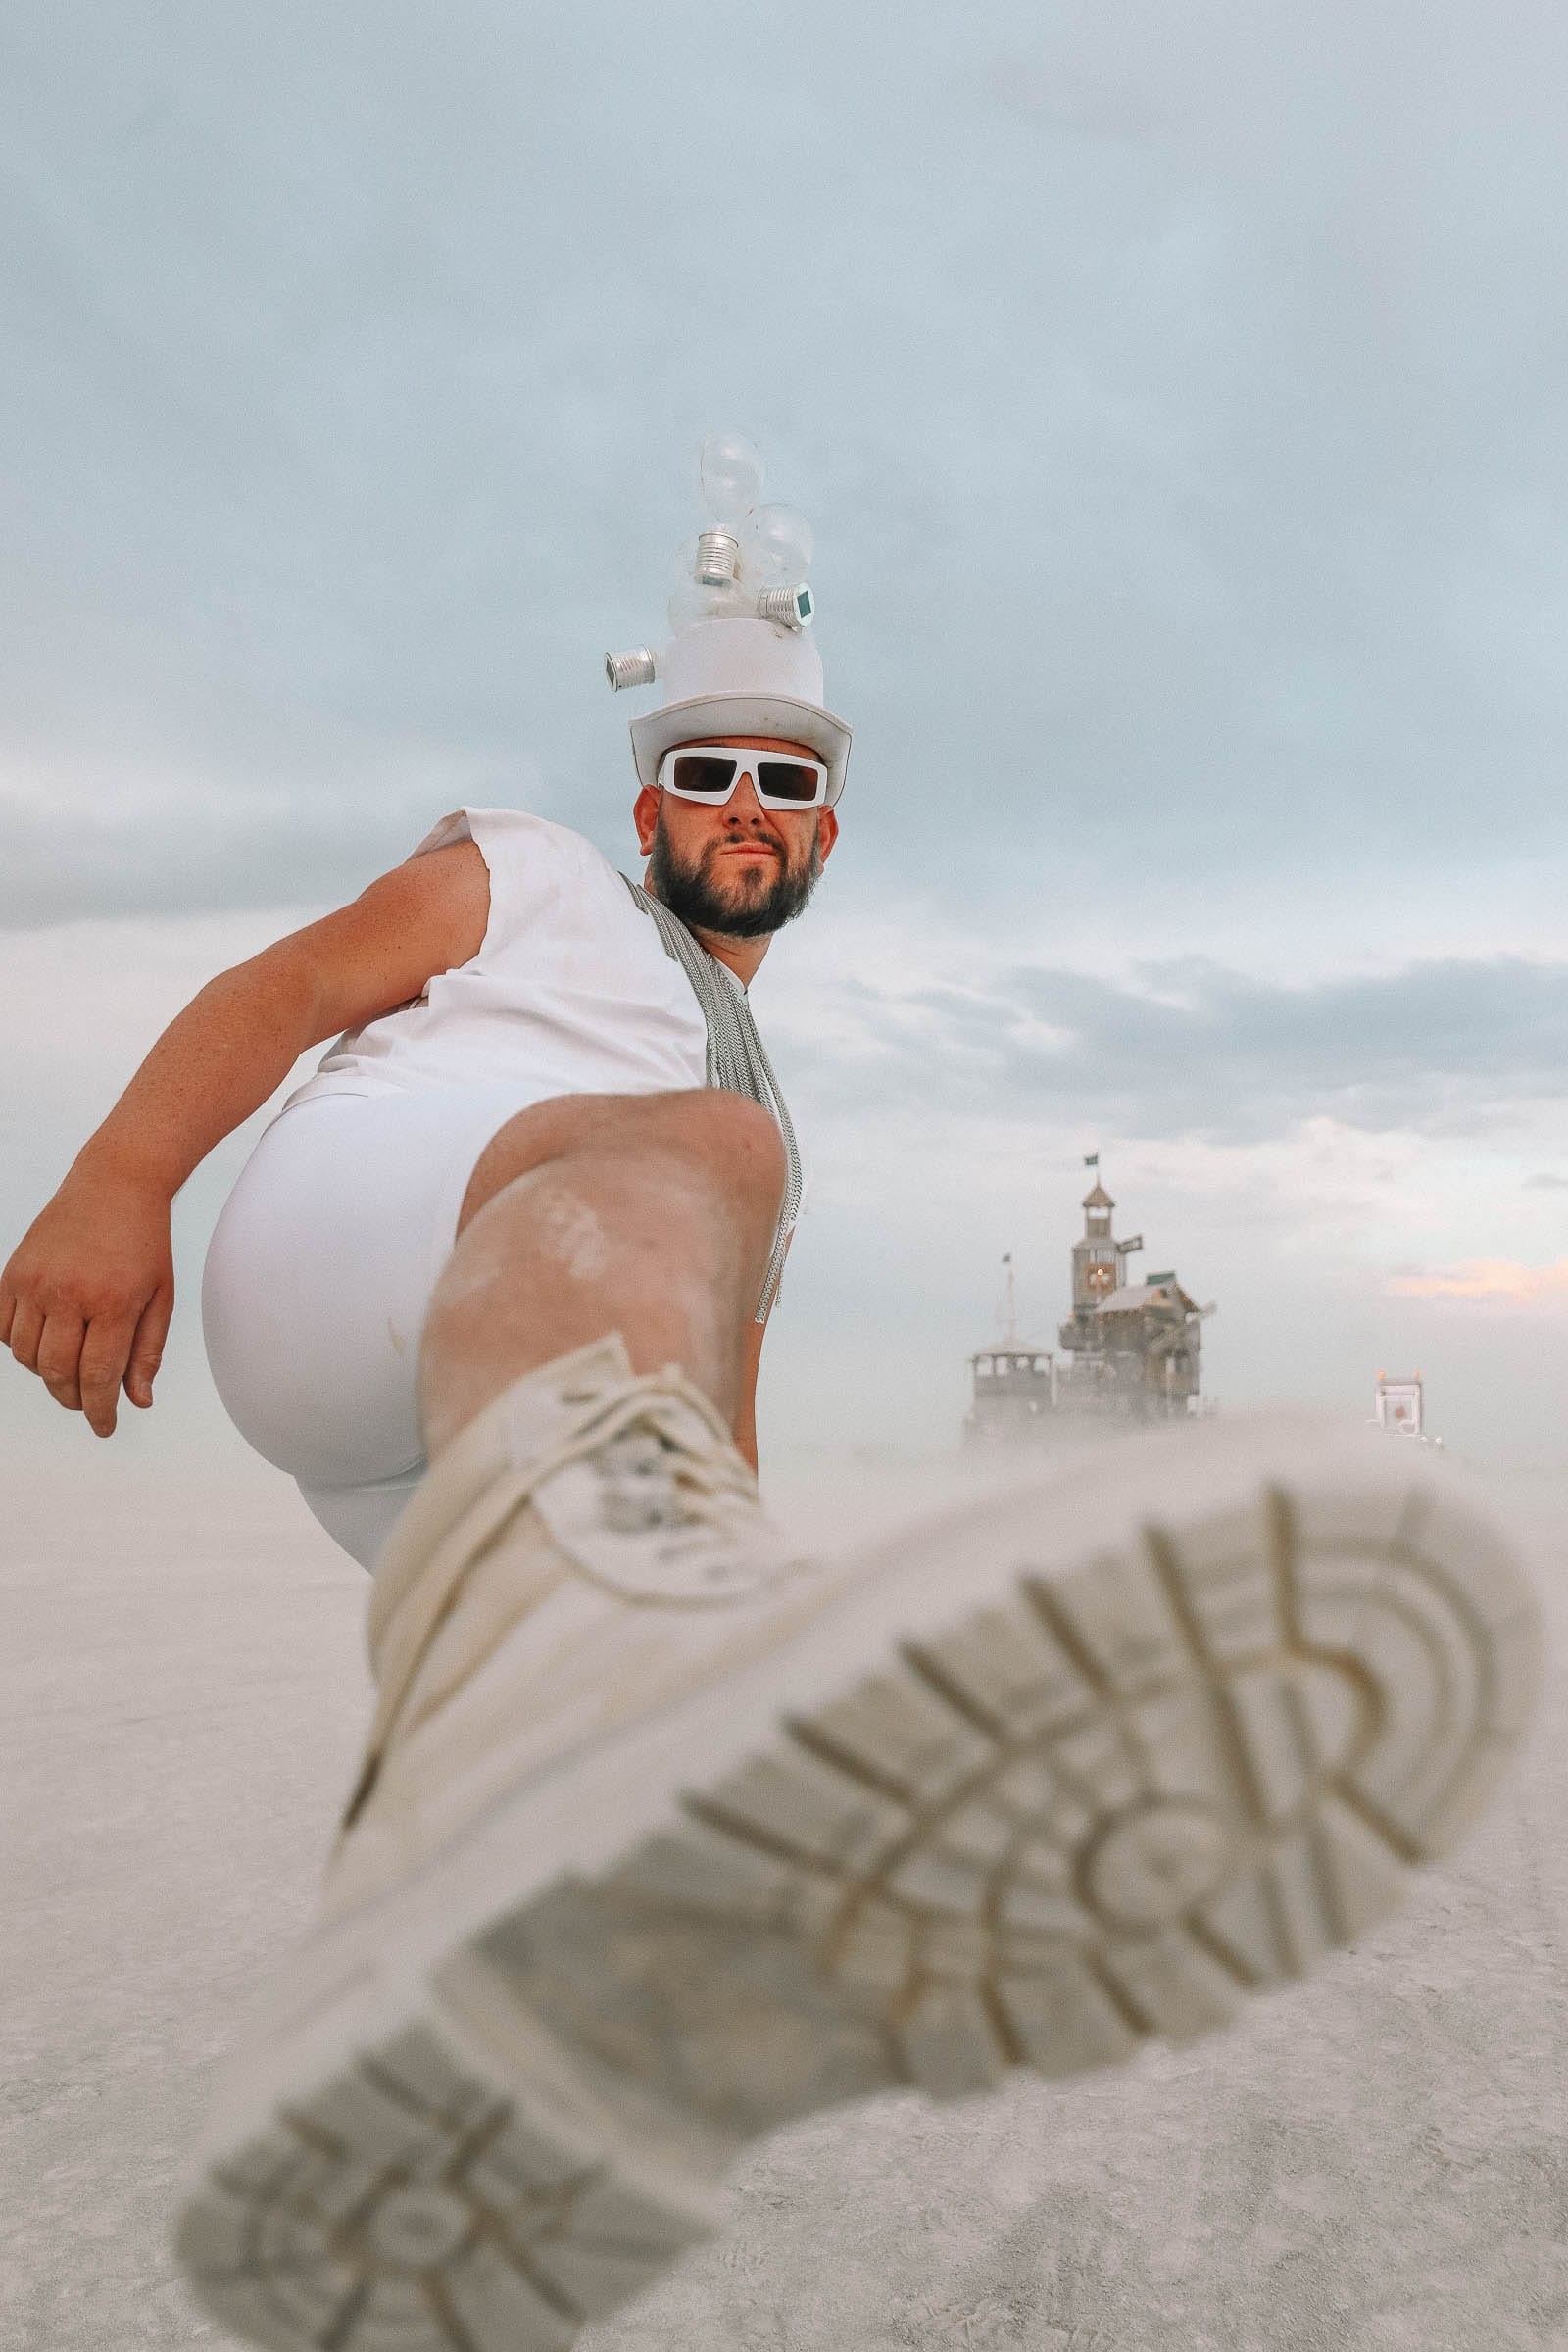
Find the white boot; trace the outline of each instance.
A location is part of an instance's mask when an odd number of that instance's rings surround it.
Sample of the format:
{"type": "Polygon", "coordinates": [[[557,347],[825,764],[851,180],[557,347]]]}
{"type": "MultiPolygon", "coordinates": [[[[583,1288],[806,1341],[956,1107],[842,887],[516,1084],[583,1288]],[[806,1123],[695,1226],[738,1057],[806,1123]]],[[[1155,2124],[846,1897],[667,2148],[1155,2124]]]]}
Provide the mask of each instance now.
{"type": "Polygon", "coordinates": [[[791,1560],[712,1408],[675,1372],[638,1381],[612,1340],[518,1381],[439,1457],[388,1547],[371,1608],[378,1716],[318,1930],[257,2046],[229,2067],[177,2243],[203,2302],[227,2328],[284,2352],[560,2352],[715,2226],[714,2182],[743,2141],[812,2109],[909,2082],[942,2097],[983,2088],[1019,2063],[1055,2077],[1116,2061],[1151,2034],[1184,2040],[1367,1930],[1398,1901],[1404,1867],[1446,1850],[1485,1801],[1528,1715],[1539,1673],[1539,1626],[1508,1545],[1427,1451],[1380,1434],[1298,1420],[1172,1429],[1013,1476],[863,1551],[812,1568],[791,1560]]]}

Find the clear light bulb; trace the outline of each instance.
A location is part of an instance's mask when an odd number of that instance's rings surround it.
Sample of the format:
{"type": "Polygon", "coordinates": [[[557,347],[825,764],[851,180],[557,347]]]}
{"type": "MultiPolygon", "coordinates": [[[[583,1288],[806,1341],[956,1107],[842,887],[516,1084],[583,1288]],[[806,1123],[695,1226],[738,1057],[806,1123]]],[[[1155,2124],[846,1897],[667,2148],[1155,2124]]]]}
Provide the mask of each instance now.
{"type": "Polygon", "coordinates": [[[741,575],[753,588],[795,587],[804,581],[809,569],[814,543],[812,530],[803,514],[785,505],[773,504],[758,507],[746,519],[741,532],[741,575]]]}
{"type": "Polygon", "coordinates": [[[763,478],[760,459],[752,443],[738,432],[710,432],[701,448],[698,472],[703,499],[714,522],[734,531],[760,499],[763,478]]]}
{"type": "Polygon", "coordinates": [[[679,582],[669,600],[667,614],[670,629],[677,633],[703,620],[745,616],[753,611],[753,603],[735,581],[714,585],[705,584],[688,575],[679,582]]]}

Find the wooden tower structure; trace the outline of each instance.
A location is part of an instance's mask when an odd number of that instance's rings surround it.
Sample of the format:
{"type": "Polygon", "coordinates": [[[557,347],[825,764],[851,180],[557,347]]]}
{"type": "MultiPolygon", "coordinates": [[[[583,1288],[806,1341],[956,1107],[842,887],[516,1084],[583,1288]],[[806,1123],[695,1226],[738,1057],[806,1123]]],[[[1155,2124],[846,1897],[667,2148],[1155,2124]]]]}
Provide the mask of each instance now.
{"type": "Polygon", "coordinates": [[[1118,1238],[1114,1231],[1115,1202],[1098,1175],[1083,1202],[1084,1232],[1071,1249],[1071,1310],[1057,1332],[1064,1362],[1017,1336],[1010,1254],[1002,1315],[1004,1338],[970,1356],[971,1405],[963,1427],[967,1441],[991,1444],[1045,1439],[1067,1418],[1143,1422],[1188,1418],[1198,1409],[1200,1388],[1201,1323],[1215,1308],[1199,1306],[1170,1269],[1132,1283],[1127,1262],[1144,1248],[1142,1235],[1118,1238]]]}

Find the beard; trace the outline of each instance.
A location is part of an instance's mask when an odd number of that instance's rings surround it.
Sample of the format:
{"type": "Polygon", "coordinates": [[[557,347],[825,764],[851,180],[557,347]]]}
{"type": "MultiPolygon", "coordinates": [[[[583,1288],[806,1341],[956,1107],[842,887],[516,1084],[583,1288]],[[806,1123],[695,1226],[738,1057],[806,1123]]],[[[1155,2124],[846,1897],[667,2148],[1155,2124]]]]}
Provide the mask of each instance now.
{"type": "Polygon", "coordinates": [[[649,886],[653,894],[689,928],[745,940],[771,934],[804,912],[823,869],[818,827],[814,822],[808,843],[794,859],[787,849],[775,853],[771,875],[760,864],[727,872],[722,856],[735,842],[718,838],[709,844],[694,861],[679,860],[668,839],[661,808],[649,856],[649,886]]]}

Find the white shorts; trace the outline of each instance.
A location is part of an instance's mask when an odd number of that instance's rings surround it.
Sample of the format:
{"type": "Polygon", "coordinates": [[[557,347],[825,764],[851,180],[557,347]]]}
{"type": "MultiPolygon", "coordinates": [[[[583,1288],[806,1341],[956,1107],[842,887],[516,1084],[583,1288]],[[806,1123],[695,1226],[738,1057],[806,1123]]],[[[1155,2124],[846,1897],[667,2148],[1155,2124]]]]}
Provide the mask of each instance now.
{"type": "Polygon", "coordinates": [[[264,1131],[215,1227],[205,1265],[201,1309],[209,1363],[222,1403],[246,1442],[296,1480],[307,1504],[343,1549],[372,1569],[388,1532],[425,1470],[416,1393],[419,1340],[431,1293],[454,1245],[462,1202],[473,1168],[496,1131],[539,1097],[523,1085],[486,1082],[381,1095],[325,1094],[289,1106],[264,1131]]]}

